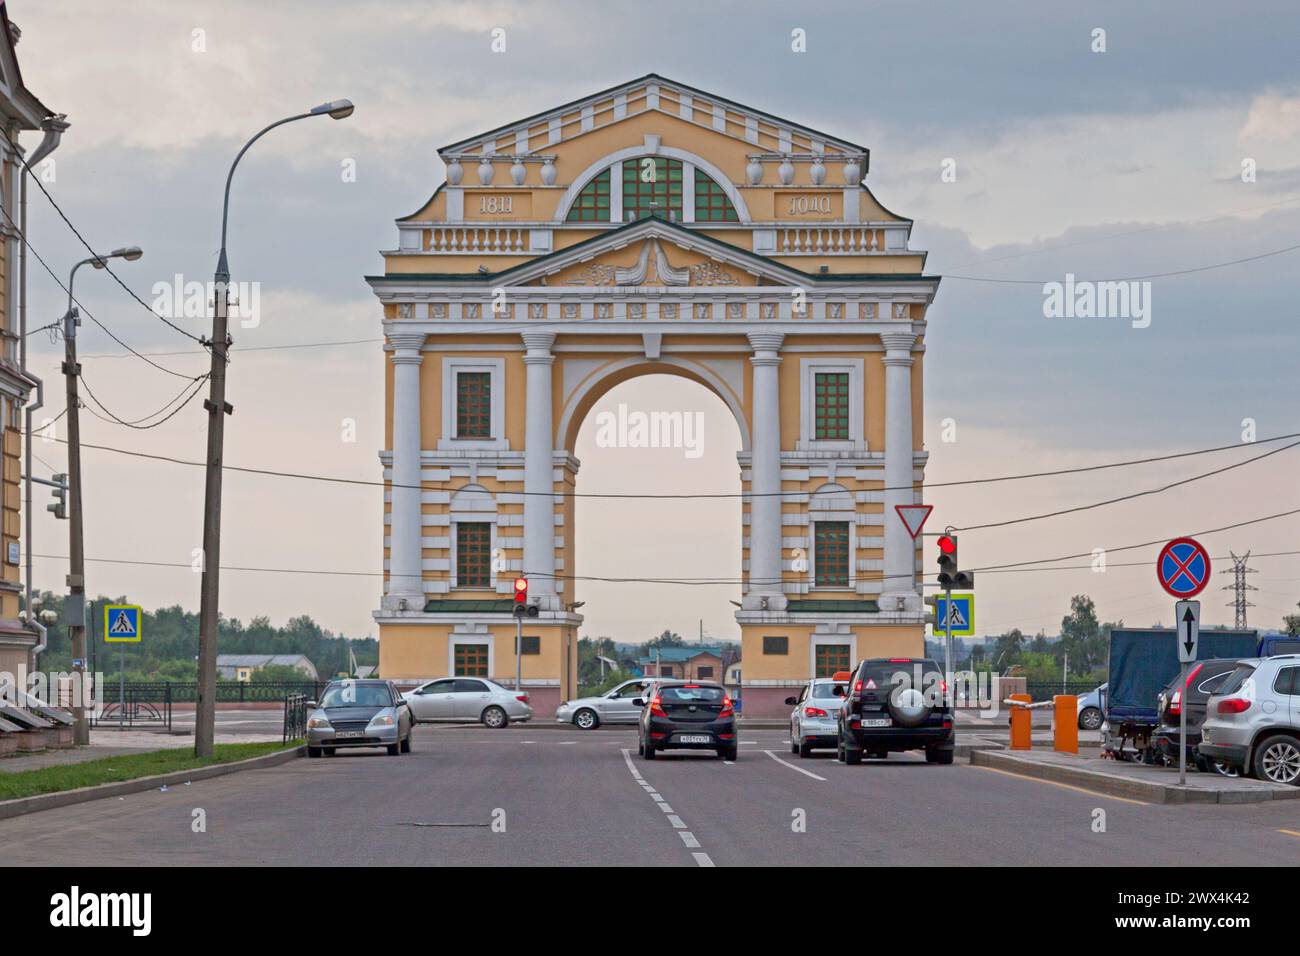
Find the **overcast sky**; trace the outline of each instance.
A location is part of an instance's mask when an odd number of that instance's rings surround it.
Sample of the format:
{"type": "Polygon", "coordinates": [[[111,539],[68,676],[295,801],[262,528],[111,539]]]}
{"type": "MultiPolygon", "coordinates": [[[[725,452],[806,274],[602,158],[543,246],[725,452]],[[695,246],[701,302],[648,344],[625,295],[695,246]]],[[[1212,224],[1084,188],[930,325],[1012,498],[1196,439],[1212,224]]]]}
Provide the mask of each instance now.
{"type": "MultiPolygon", "coordinates": [[[[1042,282],[1166,273],[1256,256],[1300,242],[1300,74],[1294,45],[1300,18],[1292,4],[1089,3],[1064,10],[1040,2],[899,4],[822,2],[806,13],[790,3],[633,3],[133,2],[9,0],[26,85],[71,122],[47,187],[92,245],[143,245],[146,257],[116,270],[146,302],[156,281],[211,279],[225,170],[244,139],[273,119],[340,96],[358,105],[350,120],[302,122],[267,136],[241,164],[232,199],[230,257],[234,280],[261,282],[261,326],[234,330],[227,462],[377,480],[383,417],[379,309],[361,276],[382,270],[379,250],[397,245],[393,220],[420,207],[443,177],[434,148],[651,71],[871,147],[869,185],[887,207],[916,220],[912,247],[931,250],[927,271],[946,276],[929,317],[926,390],[927,481],[940,482],[1109,461],[1240,442],[1245,418],[1265,437],[1300,431],[1300,386],[1296,386],[1298,251],[1153,282],[1149,328],[1121,319],[1044,319],[1042,282]],[[793,29],[806,30],[807,53],[791,52],[793,29]],[[506,30],[506,52],[491,52],[491,30],[506,30]],[[956,441],[942,442],[942,420],[955,421],[956,441]],[[1244,159],[1255,161],[1256,182],[1241,181],[1244,159]],[[955,161],[956,182],[942,181],[945,160],[955,161]]],[[[232,571],[223,574],[222,609],[230,617],[307,615],[352,637],[373,633],[381,553],[381,499],[376,489],[227,474],[223,566],[350,572],[344,575],[232,571]]],[[[178,569],[90,561],[87,588],[153,605],[198,606],[199,579],[188,567],[201,538],[202,470],[85,451],[87,555],[93,559],[181,563],[178,569]]],[[[963,563],[984,566],[1147,542],[1296,508],[1298,449],[1162,494],[1067,517],[965,533],[963,563]]],[[[738,576],[739,516],[731,504],[581,503],[577,575],[738,576]],[[630,552],[614,523],[652,544],[630,552]]],[[[736,429],[718,399],[689,382],[641,378],[612,391],[600,406],[703,412],[704,454],[596,448],[592,418],[579,439],[580,491],[738,491],[736,429]]],[[[1144,626],[1172,616],[1146,548],[1109,554],[1108,567],[982,576],[977,631],[1056,629],[1073,593],[1093,594],[1103,618],[1144,626]]],[[[1138,468],[928,492],[932,527],[981,525],[1150,489],[1265,451],[1260,446],[1138,468]]],[[[664,629],[734,638],[733,588],[586,584],[579,584],[589,634],[641,641],[664,629]]],[[[117,416],[131,421],[165,404],[185,383],[128,356],[89,321],[80,340],[87,383],[117,416]]],[[[130,300],[106,275],[82,270],[77,298],[127,343],[186,375],[206,370],[205,354],[130,300]]],[[[141,432],[83,416],[84,441],[201,460],[206,416],[197,401],[159,428],[141,432]]],[[[1300,596],[1300,556],[1258,557],[1252,624],[1274,627],[1300,596]]],[[[30,243],[62,275],[84,251],[39,194],[32,191],[30,243]]],[[[1296,550],[1298,517],[1204,537],[1213,554],[1296,550]]],[[[61,292],[33,261],[30,327],[61,315],[61,292]]],[[[58,346],[33,334],[33,370],[53,384],[48,405],[62,410],[58,346]]],[[[36,552],[67,555],[66,527],[36,506],[36,552]]],[[[63,470],[64,445],[37,443],[38,474],[63,470]]],[[[40,559],[35,584],[61,588],[67,561],[40,559]]],[[[1205,622],[1232,623],[1227,594],[1206,592],[1205,622]]]]}

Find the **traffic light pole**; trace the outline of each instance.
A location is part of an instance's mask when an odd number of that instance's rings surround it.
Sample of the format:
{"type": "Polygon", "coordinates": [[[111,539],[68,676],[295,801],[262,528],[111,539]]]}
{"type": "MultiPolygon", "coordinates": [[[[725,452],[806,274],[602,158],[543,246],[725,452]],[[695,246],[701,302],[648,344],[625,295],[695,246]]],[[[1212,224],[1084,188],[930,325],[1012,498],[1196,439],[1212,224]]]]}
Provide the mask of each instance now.
{"type": "Polygon", "coordinates": [[[954,686],[954,680],[952,658],[951,616],[952,600],[952,590],[946,587],[945,592],[944,619],[945,647],[945,678],[947,689],[945,705],[950,707],[954,686]]]}
{"type": "MultiPolygon", "coordinates": [[[[522,641],[522,621],[523,617],[522,613],[516,613],[516,637],[515,648],[516,664],[515,687],[516,692],[521,691],[521,663],[522,655],[521,651],[522,641]]],[[[521,606],[517,611],[523,611],[521,606]]]]}
{"type": "Polygon", "coordinates": [[[83,517],[80,448],[78,380],[79,370],[76,351],[76,329],[79,322],[78,311],[75,307],[68,310],[64,322],[65,358],[62,369],[65,375],[66,386],[68,450],[69,548],[70,561],[67,582],[70,594],[69,607],[65,610],[71,647],[74,680],[72,708],[74,719],[74,740],[79,745],[89,745],[89,728],[83,704],[86,673],[86,654],[83,517]]]}

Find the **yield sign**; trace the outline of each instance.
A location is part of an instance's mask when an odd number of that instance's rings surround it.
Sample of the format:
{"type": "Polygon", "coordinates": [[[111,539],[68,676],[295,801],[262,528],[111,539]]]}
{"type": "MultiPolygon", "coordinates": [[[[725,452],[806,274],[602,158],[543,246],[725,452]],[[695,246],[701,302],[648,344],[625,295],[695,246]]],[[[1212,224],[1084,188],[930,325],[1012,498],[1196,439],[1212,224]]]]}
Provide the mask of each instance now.
{"type": "Polygon", "coordinates": [[[917,539],[921,532],[923,526],[933,509],[933,505],[895,505],[896,511],[907,529],[913,540],[917,539]]]}
{"type": "Polygon", "coordinates": [[[1157,559],[1157,574],[1160,585],[1171,595],[1180,599],[1192,598],[1201,592],[1207,585],[1211,570],[1210,558],[1204,547],[1192,538],[1176,538],[1165,545],[1157,559]]]}

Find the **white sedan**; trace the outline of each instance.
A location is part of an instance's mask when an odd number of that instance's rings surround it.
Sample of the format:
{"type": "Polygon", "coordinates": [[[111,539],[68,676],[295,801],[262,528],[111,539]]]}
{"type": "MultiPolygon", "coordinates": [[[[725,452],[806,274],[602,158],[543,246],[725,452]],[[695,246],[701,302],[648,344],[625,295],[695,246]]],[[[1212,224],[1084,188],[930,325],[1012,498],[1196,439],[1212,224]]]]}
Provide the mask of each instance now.
{"type": "Polygon", "coordinates": [[[416,722],[448,722],[469,723],[480,722],[490,728],[505,728],[511,721],[526,722],[533,716],[527,691],[507,689],[485,678],[455,677],[434,680],[403,693],[416,722]]]}
{"type": "Polygon", "coordinates": [[[605,694],[563,702],[556,710],[556,720],[561,723],[571,723],[583,730],[591,730],[603,723],[614,724],[637,724],[642,708],[633,702],[643,697],[645,688],[652,682],[651,678],[642,677],[623,682],[605,694]]]}

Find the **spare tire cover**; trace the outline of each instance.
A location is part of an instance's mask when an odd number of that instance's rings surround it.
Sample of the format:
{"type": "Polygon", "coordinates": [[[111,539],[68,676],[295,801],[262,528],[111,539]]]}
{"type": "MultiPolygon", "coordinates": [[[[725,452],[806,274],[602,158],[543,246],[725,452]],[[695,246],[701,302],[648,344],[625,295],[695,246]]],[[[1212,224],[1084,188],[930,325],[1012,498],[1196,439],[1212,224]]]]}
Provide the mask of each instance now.
{"type": "Polygon", "coordinates": [[[889,696],[889,709],[895,723],[905,727],[918,727],[928,720],[931,710],[925,700],[925,695],[918,689],[908,686],[901,686],[894,689],[889,696]]]}

